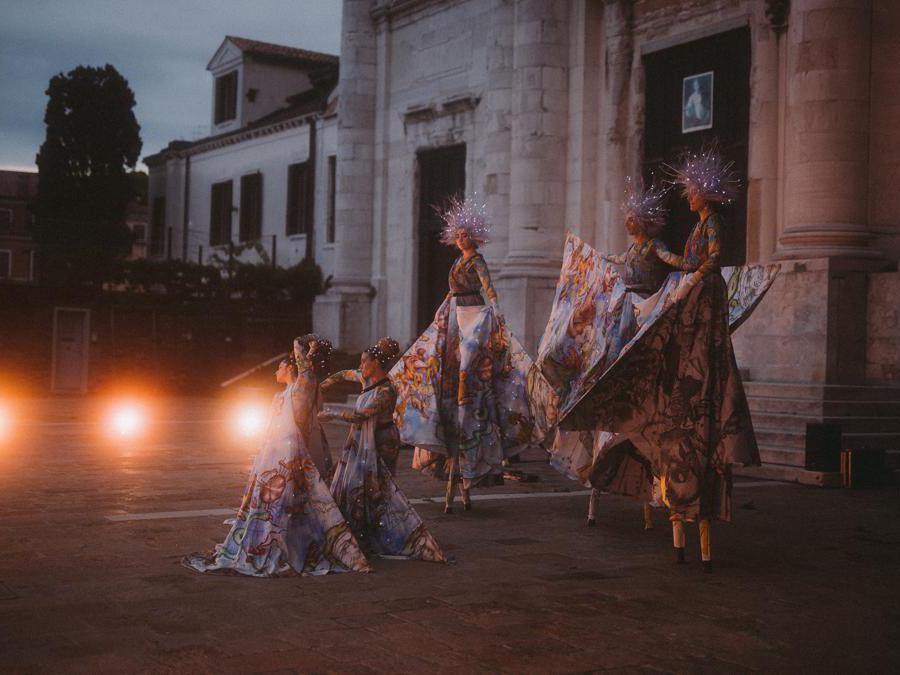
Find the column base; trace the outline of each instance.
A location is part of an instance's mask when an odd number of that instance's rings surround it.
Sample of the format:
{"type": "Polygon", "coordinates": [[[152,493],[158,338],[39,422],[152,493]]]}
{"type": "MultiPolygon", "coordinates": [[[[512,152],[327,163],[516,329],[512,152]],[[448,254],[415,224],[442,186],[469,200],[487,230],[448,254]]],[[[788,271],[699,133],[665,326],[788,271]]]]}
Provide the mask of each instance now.
{"type": "Polygon", "coordinates": [[[372,298],[371,289],[364,286],[333,286],[324,294],[316,297],[313,307],[313,326],[316,333],[331,340],[336,348],[349,352],[359,352],[369,347],[372,341],[370,333],[372,298]]]}

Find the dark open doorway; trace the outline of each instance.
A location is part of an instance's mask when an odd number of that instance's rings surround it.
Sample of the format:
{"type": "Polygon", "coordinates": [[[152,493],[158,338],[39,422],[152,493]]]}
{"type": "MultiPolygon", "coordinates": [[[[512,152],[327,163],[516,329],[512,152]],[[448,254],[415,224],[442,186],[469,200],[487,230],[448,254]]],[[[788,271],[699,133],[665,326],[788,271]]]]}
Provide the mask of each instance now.
{"type": "Polygon", "coordinates": [[[419,198],[418,215],[418,294],[417,327],[421,331],[432,321],[435,311],[447,293],[449,270],[458,253],[455,248],[442,244],[439,239],[442,222],[435,207],[444,208],[451,197],[465,195],[465,169],[466,151],[465,144],[418,153],[419,198]]]}
{"type": "MultiPolygon", "coordinates": [[[[646,85],[643,175],[649,181],[651,172],[660,177],[662,163],[674,163],[681,151],[697,149],[715,140],[724,156],[731,160],[742,182],[741,194],[734,204],[721,210],[728,225],[722,236],[723,265],[740,265],[746,262],[746,197],[750,95],[749,78],[751,53],[749,28],[744,27],[648,54],[643,57],[646,85]]],[[[677,189],[669,194],[670,217],[662,238],[673,251],[680,254],[697,217],[691,213],[677,189]]]]}

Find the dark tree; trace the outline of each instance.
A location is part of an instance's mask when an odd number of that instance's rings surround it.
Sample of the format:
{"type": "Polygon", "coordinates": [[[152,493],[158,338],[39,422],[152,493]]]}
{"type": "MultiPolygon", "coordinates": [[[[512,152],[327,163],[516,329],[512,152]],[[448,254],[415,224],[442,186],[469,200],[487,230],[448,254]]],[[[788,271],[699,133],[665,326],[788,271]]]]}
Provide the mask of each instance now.
{"type": "Polygon", "coordinates": [[[127,206],[137,187],[127,169],[136,166],[142,146],[139,126],[133,112],[135,97],[125,78],[109,64],[100,68],[80,66],[66,74],[53,77],[46,92],[49,98],[45,114],[46,138],[37,156],[39,175],[38,195],[33,205],[36,222],[34,236],[41,256],[42,277],[66,281],[100,281],[111,265],[129,253],[132,237],[125,223],[127,206]]]}

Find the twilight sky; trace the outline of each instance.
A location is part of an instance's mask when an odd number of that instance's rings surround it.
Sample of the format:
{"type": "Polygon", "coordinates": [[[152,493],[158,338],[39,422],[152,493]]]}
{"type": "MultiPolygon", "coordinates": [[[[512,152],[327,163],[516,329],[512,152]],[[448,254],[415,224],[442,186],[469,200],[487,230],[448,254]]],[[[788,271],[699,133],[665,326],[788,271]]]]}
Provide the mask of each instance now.
{"type": "Polygon", "coordinates": [[[50,78],[60,72],[68,72],[79,65],[114,65],[129,82],[137,100],[135,111],[143,142],[142,157],[158,151],[173,138],[197,138],[207,133],[210,115],[211,77],[204,67],[227,34],[337,54],[340,46],[341,0],[0,0],[0,168],[35,170],[35,156],[44,138],[45,91],[50,78]]]}

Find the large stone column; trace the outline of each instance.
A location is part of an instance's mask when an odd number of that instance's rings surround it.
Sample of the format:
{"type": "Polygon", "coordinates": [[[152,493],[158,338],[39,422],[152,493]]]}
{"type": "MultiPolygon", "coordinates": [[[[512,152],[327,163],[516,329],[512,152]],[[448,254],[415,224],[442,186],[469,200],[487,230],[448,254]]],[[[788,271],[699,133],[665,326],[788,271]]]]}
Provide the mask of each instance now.
{"type": "Polygon", "coordinates": [[[869,246],[873,236],[868,227],[867,200],[869,177],[869,152],[871,0],[795,0],[791,3],[787,61],[787,110],[785,148],[785,224],[775,259],[829,258],[842,257],[863,261],[880,259],[880,253],[869,246]]]}
{"type": "Polygon", "coordinates": [[[560,265],[566,212],[566,157],[568,114],[568,2],[564,0],[514,0],[514,69],[511,136],[509,250],[498,278],[501,305],[513,331],[520,337],[527,349],[533,353],[548,317],[560,265]]]}
{"type": "Polygon", "coordinates": [[[373,289],[371,284],[373,244],[374,200],[374,153],[376,112],[376,39],[369,0],[344,0],[343,9],[338,100],[334,273],[330,289],[316,300],[314,311],[315,330],[332,339],[337,347],[350,351],[359,351],[369,346],[373,289]]]}

